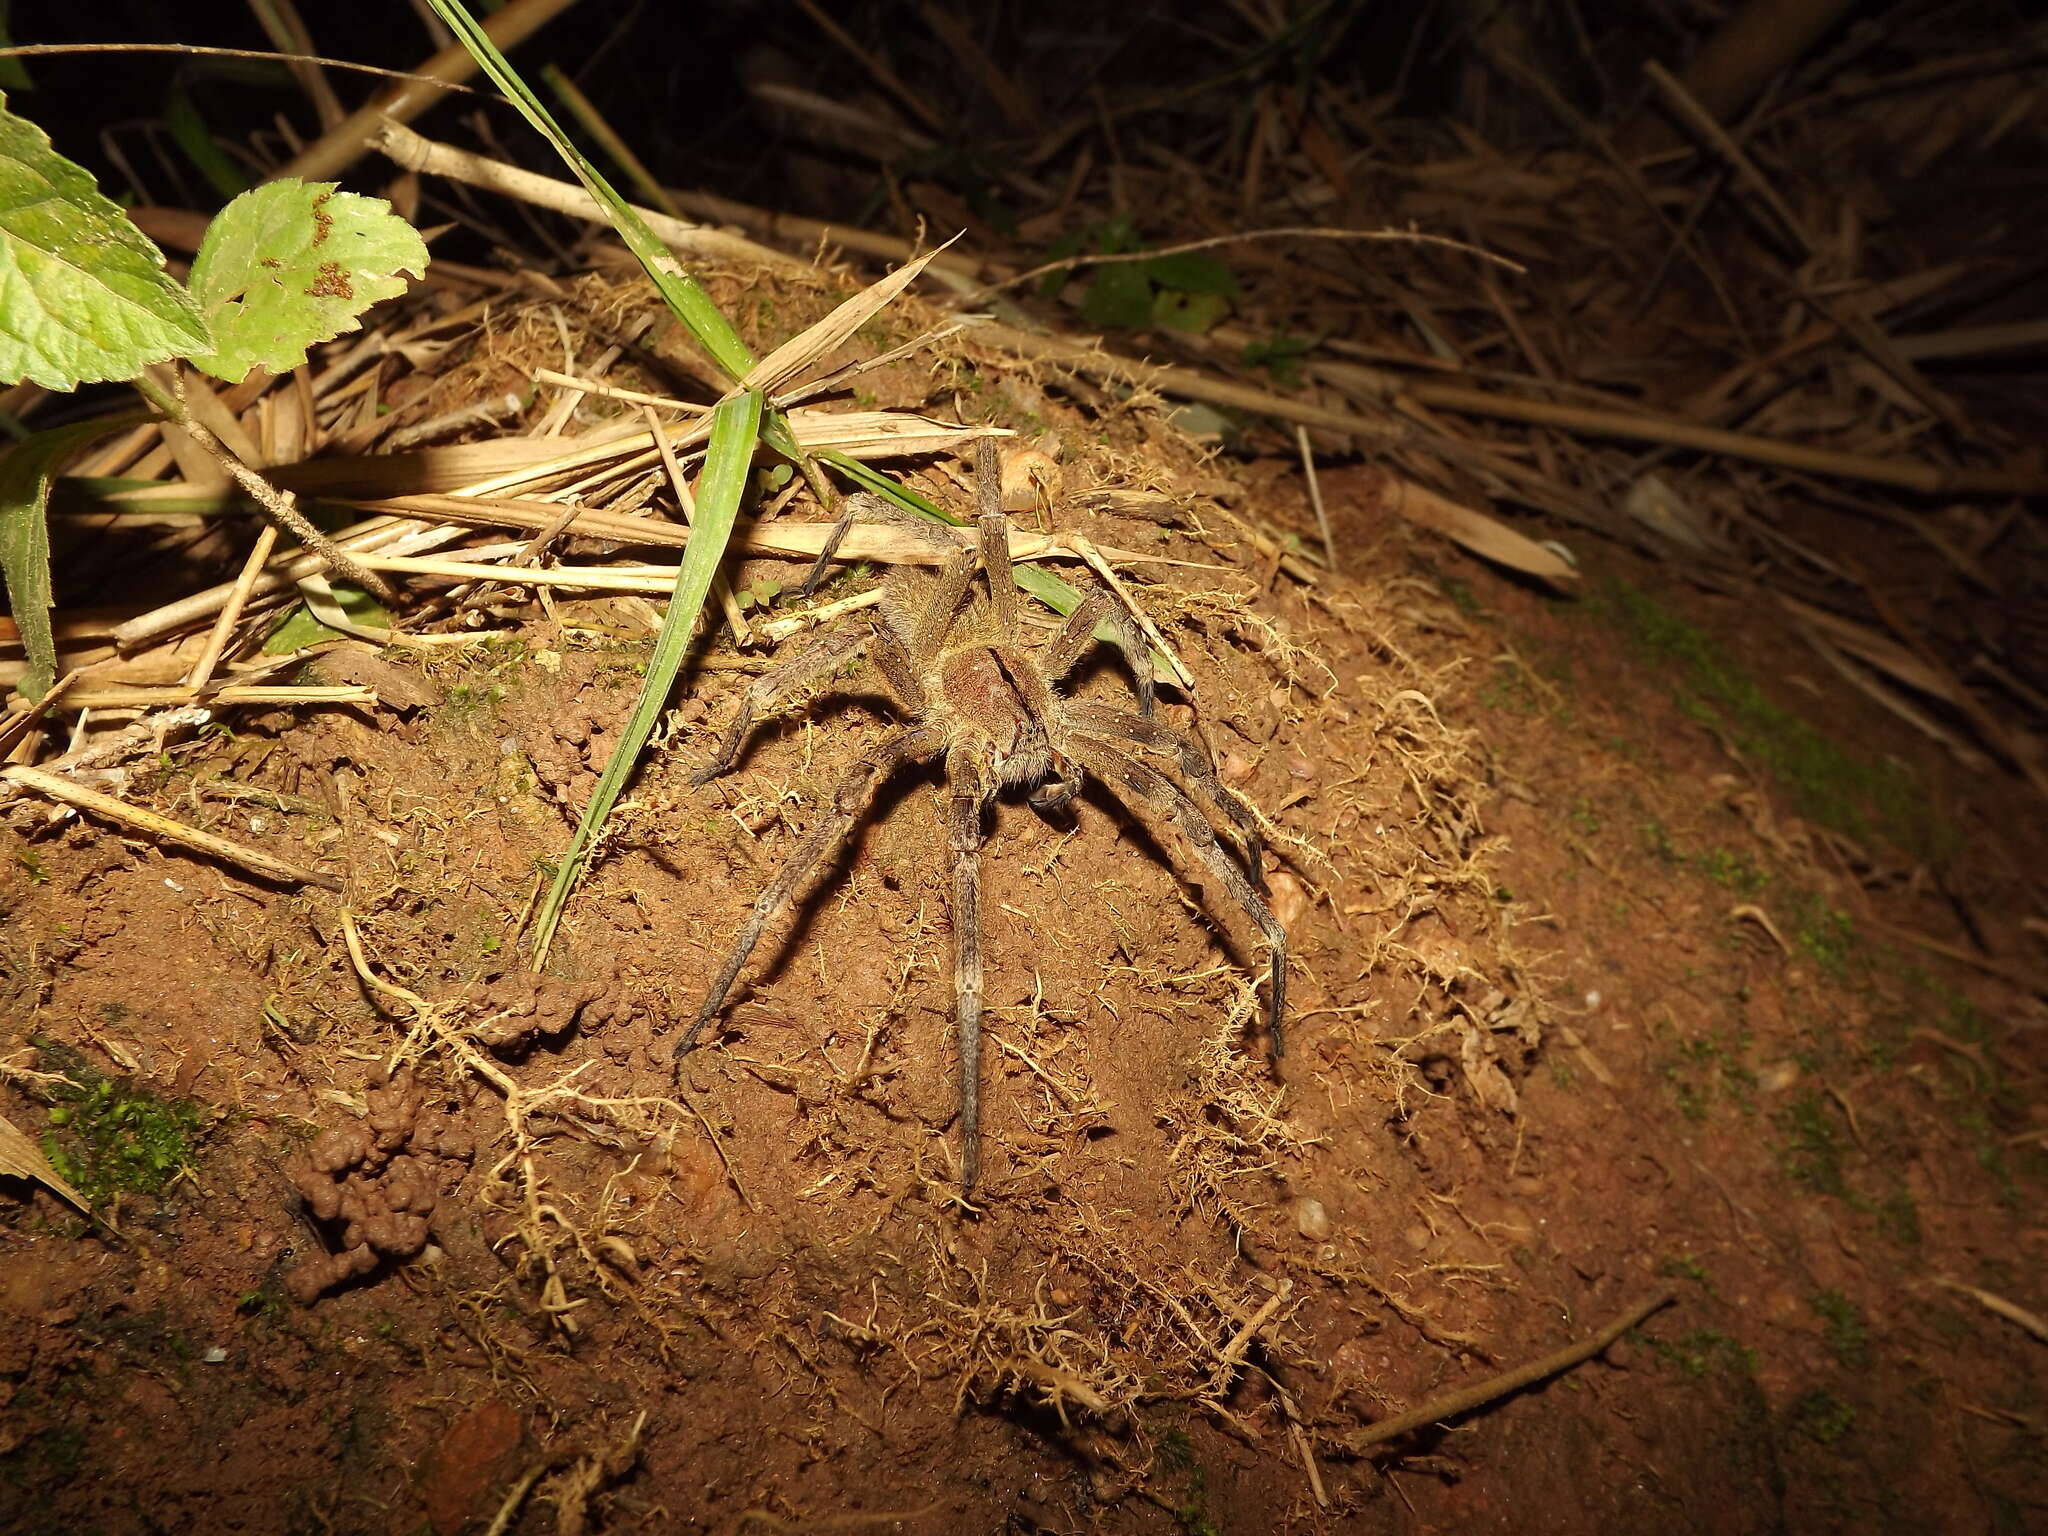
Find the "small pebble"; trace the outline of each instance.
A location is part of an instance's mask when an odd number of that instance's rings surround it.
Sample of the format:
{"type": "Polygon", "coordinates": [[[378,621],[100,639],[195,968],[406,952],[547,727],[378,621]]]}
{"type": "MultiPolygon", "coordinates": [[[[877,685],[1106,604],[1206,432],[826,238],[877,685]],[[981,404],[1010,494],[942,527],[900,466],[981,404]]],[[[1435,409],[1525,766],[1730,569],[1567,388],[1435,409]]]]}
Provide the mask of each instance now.
{"type": "Polygon", "coordinates": [[[1320,1200],[1312,1197],[1302,1197],[1295,1202],[1295,1224],[1300,1235],[1311,1241],[1320,1242],[1328,1238],[1332,1229],[1331,1222],[1325,1207],[1320,1200]]]}
{"type": "Polygon", "coordinates": [[[229,1355],[225,1348],[217,1346],[208,1349],[202,1356],[203,1362],[209,1364],[217,1364],[225,1362],[229,1355]]]}
{"type": "Polygon", "coordinates": [[[1255,764],[1243,754],[1233,751],[1228,751],[1223,754],[1220,766],[1220,774],[1225,783],[1240,784],[1249,780],[1255,770],[1255,764]]]}
{"type": "Polygon", "coordinates": [[[1284,871],[1271,874],[1268,878],[1271,908],[1284,929],[1293,931],[1309,905],[1309,898],[1305,888],[1297,878],[1284,871]]]}

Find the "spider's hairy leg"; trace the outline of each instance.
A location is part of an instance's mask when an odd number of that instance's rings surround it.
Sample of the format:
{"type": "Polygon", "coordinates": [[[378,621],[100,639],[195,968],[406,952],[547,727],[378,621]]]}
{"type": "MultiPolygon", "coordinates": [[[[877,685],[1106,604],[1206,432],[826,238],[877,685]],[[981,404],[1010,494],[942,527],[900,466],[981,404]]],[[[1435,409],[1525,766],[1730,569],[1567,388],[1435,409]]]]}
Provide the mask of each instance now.
{"type": "Polygon", "coordinates": [[[707,1023],[719,1012],[738,974],[767,925],[792,899],[815,868],[840,845],[858,822],[881,782],[902,763],[930,759],[945,745],[942,734],[933,727],[920,727],[896,733],[868,751],[834,790],[828,808],[759,897],[737,935],[732,948],[674,1053],[678,1059],[688,1052],[707,1023]]]}
{"type": "Polygon", "coordinates": [[[1230,819],[1244,843],[1244,867],[1257,882],[1263,845],[1261,822],[1244,798],[1222,783],[1206,751],[1190,737],[1159,722],[1135,716],[1126,711],[1084,701],[1067,700],[1063,704],[1064,720],[1071,728],[1099,735],[1109,735],[1175,754],[1182,775],[1230,819]]]}
{"type": "Polygon", "coordinates": [[[946,772],[950,791],[949,840],[954,872],[953,928],[954,932],[957,1035],[961,1074],[962,1190],[971,1193],[978,1178],[980,1127],[980,1054],[983,980],[980,910],[980,856],[984,810],[992,793],[972,748],[957,744],[947,753],[946,772]]]}
{"type": "Polygon", "coordinates": [[[1150,647],[1131,612],[1109,592],[1098,590],[1090,593],[1067,619],[1051,641],[1039,653],[1040,668],[1049,681],[1056,684],[1064,679],[1090,642],[1098,625],[1109,624],[1130,672],[1141,715],[1149,719],[1154,713],[1155,682],[1150,647]]]}
{"type": "Polygon", "coordinates": [[[1009,546],[1010,521],[1001,508],[1000,472],[994,439],[982,438],[977,443],[977,530],[981,564],[987,576],[991,606],[1000,643],[1013,649],[1019,644],[1018,623],[1018,598],[1009,546]]]}
{"type": "Polygon", "coordinates": [[[893,576],[883,604],[891,625],[911,657],[922,666],[936,655],[953,623],[971,583],[978,557],[972,548],[961,548],[948,559],[935,578],[893,576]]]}
{"type": "Polygon", "coordinates": [[[1271,952],[1268,1016],[1273,1055],[1283,1056],[1287,953],[1286,932],[1269,906],[1225,848],[1195,802],[1169,779],[1108,743],[1075,734],[1064,743],[1065,750],[1097,776],[1135,813],[1139,813],[1138,801],[1167,814],[1178,827],[1192,852],[1261,930],[1271,952]]]}
{"type": "Polygon", "coordinates": [[[838,551],[847,533],[856,521],[891,527],[940,546],[951,547],[950,528],[930,522],[872,493],[855,492],[842,499],[840,514],[799,590],[801,597],[812,595],[838,551]]]}
{"type": "Polygon", "coordinates": [[[691,775],[690,783],[701,786],[732,768],[756,714],[795,687],[838,666],[867,645],[873,633],[864,626],[854,625],[825,634],[793,657],[774,666],[750,683],[712,761],[691,775]]]}

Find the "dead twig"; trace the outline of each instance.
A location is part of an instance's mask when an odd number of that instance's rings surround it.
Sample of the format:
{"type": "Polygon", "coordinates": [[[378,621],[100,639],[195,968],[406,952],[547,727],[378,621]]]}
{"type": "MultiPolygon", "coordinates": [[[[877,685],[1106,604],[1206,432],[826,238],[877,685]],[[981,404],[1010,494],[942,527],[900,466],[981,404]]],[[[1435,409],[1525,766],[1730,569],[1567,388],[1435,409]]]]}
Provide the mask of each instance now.
{"type": "Polygon", "coordinates": [[[1387,1441],[1416,1430],[1466,1413],[1572,1367],[1602,1352],[1623,1334],[1675,1299],[1675,1293],[1666,1289],[1640,1301],[1590,1337],[1468,1387],[1440,1395],[1407,1412],[1373,1424],[1346,1439],[1347,1448],[1355,1450],[1387,1441]]]}

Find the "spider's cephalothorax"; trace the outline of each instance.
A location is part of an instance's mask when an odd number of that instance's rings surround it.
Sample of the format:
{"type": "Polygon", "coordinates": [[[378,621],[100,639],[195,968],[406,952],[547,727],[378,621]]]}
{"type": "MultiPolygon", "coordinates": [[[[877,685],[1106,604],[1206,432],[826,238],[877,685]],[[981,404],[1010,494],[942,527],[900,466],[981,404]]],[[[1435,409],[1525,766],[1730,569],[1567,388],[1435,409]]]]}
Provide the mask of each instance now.
{"type": "Polygon", "coordinates": [[[884,585],[880,623],[833,631],[751,684],[714,761],[693,777],[700,784],[732,768],[757,712],[805,680],[822,675],[865,650],[905,716],[905,724],[868,751],[834,791],[822,817],[761,894],[675,1053],[681,1057],[718,1010],[765,927],[856,825],[883,779],[902,764],[943,759],[948,799],[948,839],[954,877],[955,981],[962,1080],[962,1183],[971,1190],[978,1171],[981,992],[979,861],[986,807],[1001,787],[1024,787],[1033,806],[1050,809],[1068,802],[1091,773],[1133,810],[1142,805],[1171,819],[1202,867],[1256,923],[1271,948],[1268,1020],[1274,1053],[1282,1050],[1286,960],[1285,932],[1254,884],[1259,848],[1257,820],[1247,805],[1219,781],[1206,755],[1192,740],[1154,720],[1150,652],[1133,614],[1102,590],[1089,595],[1037,652],[1025,650],[1020,637],[1015,586],[992,440],[978,444],[976,535],[915,519],[873,496],[849,497],[846,515],[886,523],[932,545],[937,569],[899,565],[884,585]],[[1133,674],[1136,712],[1067,697],[1059,687],[1104,623],[1115,635],[1133,674]],[[1232,855],[1188,790],[1142,760],[1133,747],[1171,753],[1182,777],[1230,823],[1246,846],[1244,863],[1232,855]]]}

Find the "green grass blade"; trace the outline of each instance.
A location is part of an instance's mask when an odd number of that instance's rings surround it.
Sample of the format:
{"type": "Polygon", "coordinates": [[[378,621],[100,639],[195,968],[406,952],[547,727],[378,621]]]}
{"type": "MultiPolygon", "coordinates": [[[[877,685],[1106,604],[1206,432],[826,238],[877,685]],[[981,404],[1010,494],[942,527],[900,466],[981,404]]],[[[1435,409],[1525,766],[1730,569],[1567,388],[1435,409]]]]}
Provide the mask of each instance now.
{"type": "Polygon", "coordinates": [[[700,286],[683,271],[682,264],[576,146],[459,0],[430,0],[433,7],[500,90],[551,144],[604,210],[613,227],[645,269],[673,312],[720,368],[737,381],[753,366],[754,358],[726,318],[700,286]]]}
{"type": "Polygon", "coordinates": [[[635,708],[602,774],[538,914],[534,930],[533,965],[543,967],[557,925],[598,832],[615,803],[671,693],[694,628],[734,526],[760,433],[762,397],[751,392],[726,399],[716,409],[697,495],[697,509],[675,587],[635,708]]]}

